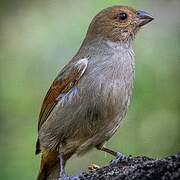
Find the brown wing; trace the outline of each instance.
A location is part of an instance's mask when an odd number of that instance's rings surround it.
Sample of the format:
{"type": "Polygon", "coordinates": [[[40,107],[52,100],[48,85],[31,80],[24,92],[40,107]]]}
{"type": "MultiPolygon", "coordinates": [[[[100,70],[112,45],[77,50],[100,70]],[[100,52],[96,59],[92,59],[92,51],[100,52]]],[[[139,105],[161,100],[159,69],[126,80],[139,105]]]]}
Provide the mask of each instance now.
{"type": "Polygon", "coordinates": [[[68,93],[77,83],[80,78],[81,78],[85,71],[88,63],[88,60],[86,59],[82,59],[78,61],[77,61],[66,66],[60,73],[57,77],[52,84],[45,97],[42,105],[39,117],[38,126],[38,130],[40,129],[42,125],[46,120],[57,103],[59,99],[59,95],[62,94],[68,93]]]}

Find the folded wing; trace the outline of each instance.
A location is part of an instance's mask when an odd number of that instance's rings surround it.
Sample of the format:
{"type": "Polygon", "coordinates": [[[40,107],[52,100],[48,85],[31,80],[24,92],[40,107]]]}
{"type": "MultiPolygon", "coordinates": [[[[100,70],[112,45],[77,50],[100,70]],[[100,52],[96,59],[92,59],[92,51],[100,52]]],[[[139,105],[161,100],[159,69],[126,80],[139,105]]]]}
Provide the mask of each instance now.
{"type": "Polygon", "coordinates": [[[45,97],[42,105],[39,117],[38,126],[38,130],[40,129],[42,125],[46,120],[59,100],[64,97],[63,96],[63,95],[69,93],[75,86],[78,82],[78,81],[83,75],[87,67],[88,63],[88,59],[84,58],[85,59],[80,59],[80,60],[67,65],[60,73],[57,77],[52,84],[45,97]]]}

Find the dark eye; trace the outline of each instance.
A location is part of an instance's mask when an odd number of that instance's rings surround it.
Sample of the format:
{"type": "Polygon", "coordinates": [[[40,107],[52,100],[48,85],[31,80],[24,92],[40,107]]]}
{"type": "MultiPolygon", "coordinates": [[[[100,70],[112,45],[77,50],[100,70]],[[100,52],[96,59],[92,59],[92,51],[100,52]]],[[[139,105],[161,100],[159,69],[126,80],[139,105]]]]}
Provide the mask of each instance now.
{"type": "Polygon", "coordinates": [[[125,13],[120,13],[119,15],[118,13],[118,18],[122,20],[128,19],[127,18],[127,14],[125,13]]]}

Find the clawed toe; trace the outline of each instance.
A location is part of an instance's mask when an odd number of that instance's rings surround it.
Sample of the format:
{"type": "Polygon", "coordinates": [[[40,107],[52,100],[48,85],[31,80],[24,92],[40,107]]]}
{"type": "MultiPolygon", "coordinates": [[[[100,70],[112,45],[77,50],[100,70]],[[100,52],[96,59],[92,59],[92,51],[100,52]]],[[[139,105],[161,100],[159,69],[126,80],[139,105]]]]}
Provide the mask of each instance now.
{"type": "Polygon", "coordinates": [[[125,158],[127,157],[122,154],[118,152],[116,154],[116,159],[111,161],[110,164],[118,163],[119,162],[125,159],[127,159],[125,158]]]}
{"type": "Polygon", "coordinates": [[[65,177],[61,177],[55,180],[80,180],[78,176],[71,176],[73,177],[65,176],[67,177],[63,176],[65,177]]]}
{"type": "Polygon", "coordinates": [[[89,172],[92,172],[100,168],[98,165],[94,164],[92,164],[92,165],[88,167],[89,172]]]}
{"type": "MultiPolygon", "coordinates": [[[[79,180],[85,179],[85,177],[81,172],[79,175],[75,176],[70,176],[64,175],[61,177],[55,180],[79,180]]],[[[52,179],[54,180],[56,179],[52,179]]]]}
{"type": "Polygon", "coordinates": [[[116,158],[117,160],[121,160],[126,159],[126,156],[125,156],[119,152],[116,153],[116,158]]]}
{"type": "Polygon", "coordinates": [[[69,178],[71,179],[69,180],[80,180],[79,176],[73,176],[69,178]]]}
{"type": "Polygon", "coordinates": [[[64,176],[62,176],[56,180],[70,180],[72,179],[68,176],[62,175],[64,176]]]}

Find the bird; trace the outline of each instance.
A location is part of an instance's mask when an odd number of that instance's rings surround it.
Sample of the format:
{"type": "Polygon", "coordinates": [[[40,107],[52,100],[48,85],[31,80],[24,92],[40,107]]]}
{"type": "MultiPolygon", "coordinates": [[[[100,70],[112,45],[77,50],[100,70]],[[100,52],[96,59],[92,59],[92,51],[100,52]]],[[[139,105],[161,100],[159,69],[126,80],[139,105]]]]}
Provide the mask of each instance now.
{"type": "Polygon", "coordinates": [[[102,10],[95,16],[90,24],[85,38],[79,50],[68,64],[64,66],[51,85],[44,99],[40,112],[38,123],[38,135],[35,154],[41,153],[41,165],[37,180],[46,180],[56,178],[66,179],[67,176],[64,170],[65,165],[68,159],[73,155],[82,155],[94,148],[111,154],[118,157],[119,153],[105,147],[105,143],[112,137],[119,127],[122,120],[126,114],[130,103],[135,76],[135,63],[134,52],[132,47],[132,43],[136,34],[140,28],[154,19],[151,15],[146,12],[134,9],[128,6],[123,6],[117,5],[102,10]]]}

